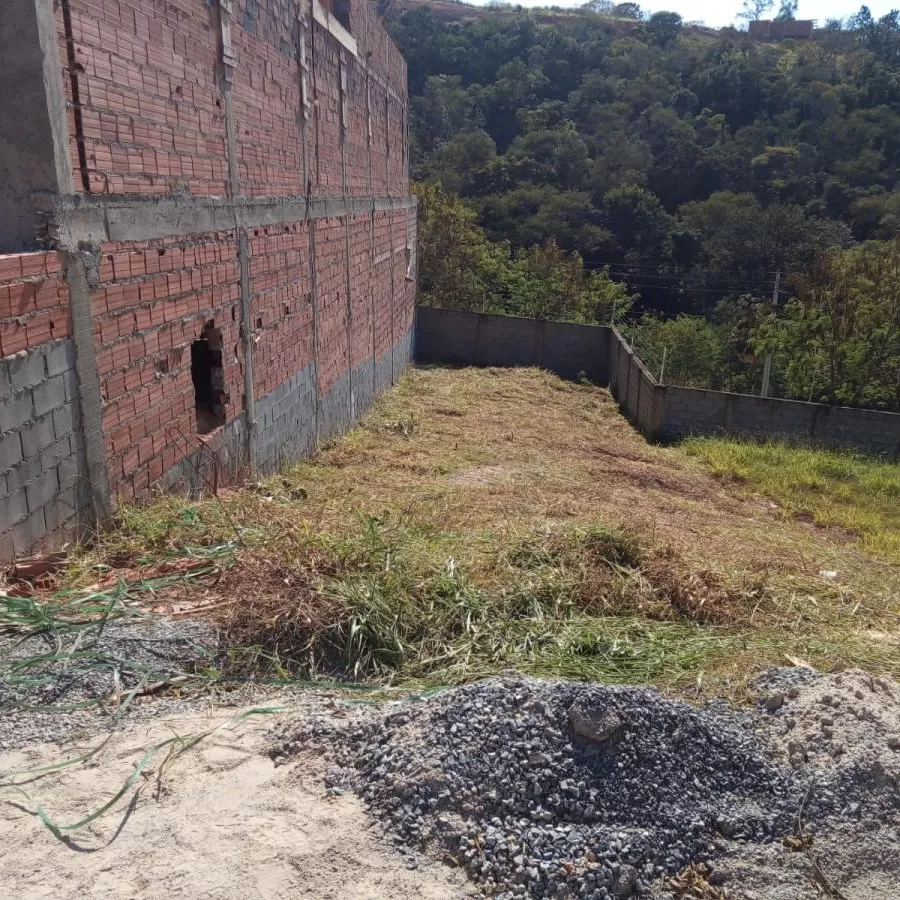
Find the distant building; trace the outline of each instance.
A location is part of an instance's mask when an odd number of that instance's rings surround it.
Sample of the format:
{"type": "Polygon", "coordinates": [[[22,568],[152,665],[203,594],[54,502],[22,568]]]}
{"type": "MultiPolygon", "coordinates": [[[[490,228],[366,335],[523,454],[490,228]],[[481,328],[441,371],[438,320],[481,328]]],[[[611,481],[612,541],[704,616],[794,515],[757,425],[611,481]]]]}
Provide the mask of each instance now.
{"type": "Polygon", "coordinates": [[[758,20],[749,23],[749,35],[754,38],[765,40],[780,40],[790,38],[806,38],[811,37],[815,24],[815,20],[758,20]]]}

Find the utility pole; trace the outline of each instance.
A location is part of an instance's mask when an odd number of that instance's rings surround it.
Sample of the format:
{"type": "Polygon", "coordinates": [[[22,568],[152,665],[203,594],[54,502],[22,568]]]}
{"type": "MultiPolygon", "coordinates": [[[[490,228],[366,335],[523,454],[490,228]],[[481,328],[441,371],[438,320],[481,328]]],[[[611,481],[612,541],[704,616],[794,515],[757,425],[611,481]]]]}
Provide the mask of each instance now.
{"type": "MultiPolygon", "coordinates": [[[[764,369],[760,396],[765,398],[769,396],[770,379],[772,356],[772,352],[768,351],[764,363],[764,369]]],[[[781,275],[780,270],[776,272],[773,294],[773,313],[778,305],[780,280],[781,275]]]]}

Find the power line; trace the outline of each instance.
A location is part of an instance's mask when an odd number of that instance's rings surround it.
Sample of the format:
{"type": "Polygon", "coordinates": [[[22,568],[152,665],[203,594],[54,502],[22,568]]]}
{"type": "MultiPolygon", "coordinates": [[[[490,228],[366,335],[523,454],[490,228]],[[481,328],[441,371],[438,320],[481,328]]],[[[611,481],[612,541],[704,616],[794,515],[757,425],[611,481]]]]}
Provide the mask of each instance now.
{"type": "MultiPolygon", "coordinates": [[[[631,273],[622,271],[610,270],[609,275],[625,279],[634,278],[679,284],[682,285],[691,286],[691,282],[682,276],[662,275],[655,275],[648,273],[631,273]]],[[[738,282],[721,279],[702,279],[697,285],[720,286],[727,289],[736,284],[745,285],[753,285],[768,290],[772,283],[771,279],[760,280],[754,279],[743,279],[738,282]]]]}
{"type": "Polygon", "coordinates": [[[751,294],[758,293],[763,289],[762,286],[738,286],[730,288],[698,288],[660,284],[646,284],[631,282],[627,282],[627,285],[632,288],[645,288],[664,291],[668,291],[688,293],[708,293],[722,295],[737,292],[749,293],[751,294]]]}
{"type": "Polygon", "coordinates": [[[773,283],[773,279],[747,277],[736,279],[730,279],[724,276],[712,277],[694,277],[670,274],[656,274],[648,272],[638,272],[629,270],[609,268],[609,274],[619,276],[683,283],[714,284],[730,285],[735,283],[746,284],[757,284],[769,288],[773,283]]]}
{"type": "MultiPolygon", "coordinates": [[[[637,263],[633,264],[626,261],[612,259],[604,260],[593,258],[591,259],[583,258],[583,263],[594,265],[599,265],[624,268],[650,270],[658,272],[663,272],[663,267],[659,265],[645,264],[637,263]]],[[[748,278],[766,278],[771,282],[777,273],[777,270],[758,270],[756,273],[747,275],[748,278]]],[[[687,274],[700,271],[704,272],[719,271],[703,267],[699,267],[693,266],[687,274]]]]}

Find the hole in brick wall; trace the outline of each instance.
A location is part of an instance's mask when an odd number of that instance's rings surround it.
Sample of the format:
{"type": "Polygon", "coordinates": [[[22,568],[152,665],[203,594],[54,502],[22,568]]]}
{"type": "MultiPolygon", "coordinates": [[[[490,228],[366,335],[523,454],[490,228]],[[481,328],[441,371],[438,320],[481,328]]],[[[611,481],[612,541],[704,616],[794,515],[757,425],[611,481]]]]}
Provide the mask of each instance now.
{"type": "Polygon", "coordinates": [[[232,309],[231,314],[232,321],[235,322],[237,321],[237,307],[233,305],[232,309]]]}
{"type": "Polygon", "coordinates": [[[285,225],[284,228],[285,233],[290,233],[291,229],[292,228],[288,225],[285,225]]]}
{"type": "Polygon", "coordinates": [[[257,318],[256,323],[257,330],[258,329],[262,329],[263,327],[263,319],[261,318],[257,318]]]}
{"type": "Polygon", "coordinates": [[[166,248],[160,247],[157,251],[160,257],[166,254],[166,248]]]}
{"type": "Polygon", "coordinates": [[[226,414],[225,407],[228,399],[225,389],[221,330],[215,328],[214,322],[210,321],[204,327],[198,340],[194,341],[191,346],[191,371],[194,388],[197,431],[201,434],[206,434],[225,423],[226,414]]]}
{"type": "Polygon", "coordinates": [[[284,315],[287,316],[290,314],[290,306],[286,304],[284,307],[284,315]]]}

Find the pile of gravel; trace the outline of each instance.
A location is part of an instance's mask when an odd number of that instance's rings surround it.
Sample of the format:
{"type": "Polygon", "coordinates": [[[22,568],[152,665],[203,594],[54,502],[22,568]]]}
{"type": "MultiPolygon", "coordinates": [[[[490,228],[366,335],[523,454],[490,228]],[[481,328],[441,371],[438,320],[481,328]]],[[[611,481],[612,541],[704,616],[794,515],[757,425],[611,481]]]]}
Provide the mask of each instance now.
{"type": "Polygon", "coordinates": [[[435,851],[458,862],[489,896],[625,898],[648,890],[653,883],[694,863],[712,861],[734,842],[764,846],[793,833],[802,807],[804,824],[837,824],[847,803],[838,793],[839,779],[780,765],[758,744],[752,715],[736,714],[722,704],[699,710],[648,689],[559,683],[517,678],[487,681],[448,691],[428,700],[355,713],[342,720],[303,717],[288,723],[278,734],[272,754],[281,763],[303,750],[332,752],[336,766],[328,776],[333,790],[355,789],[405,852],[435,851]]]}

